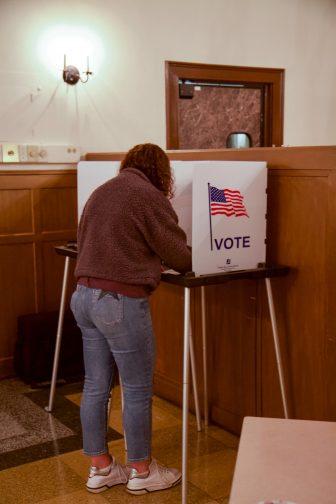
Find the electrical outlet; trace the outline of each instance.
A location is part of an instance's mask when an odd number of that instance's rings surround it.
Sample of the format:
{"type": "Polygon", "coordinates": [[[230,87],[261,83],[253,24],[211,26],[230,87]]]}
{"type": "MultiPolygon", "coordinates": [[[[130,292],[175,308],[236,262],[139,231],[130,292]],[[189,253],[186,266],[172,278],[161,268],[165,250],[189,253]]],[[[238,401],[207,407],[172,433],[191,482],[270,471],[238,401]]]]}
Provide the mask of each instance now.
{"type": "Polygon", "coordinates": [[[18,146],[19,145],[15,144],[4,143],[2,146],[3,150],[3,155],[2,160],[3,158],[3,163],[18,163],[19,161],[19,151],[18,146]]]}
{"type": "Polygon", "coordinates": [[[77,163],[80,159],[80,148],[72,145],[45,145],[39,149],[47,151],[48,162],[53,163],[77,163]]]}
{"type": "Polygon", "coordinates": [[[28,162],[38,161],[39,159],[39,147],[35,145],[28,145],[27,148],[27,152],[28,162]]]}
{"type": "Polygon", "coordinates": [[[39,150],[38,154],[39,158],[39,162],[48,162],[48,152],[46,148],[41,147],[39,150]]]}

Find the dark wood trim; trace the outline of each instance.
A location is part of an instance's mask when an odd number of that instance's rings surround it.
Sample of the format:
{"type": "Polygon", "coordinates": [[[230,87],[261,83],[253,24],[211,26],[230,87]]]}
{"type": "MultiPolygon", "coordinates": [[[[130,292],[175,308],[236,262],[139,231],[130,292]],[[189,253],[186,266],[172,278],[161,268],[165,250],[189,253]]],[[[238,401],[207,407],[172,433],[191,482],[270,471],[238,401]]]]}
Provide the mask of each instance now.
{"type": "Polygon", "coordinates": [[[11,170],[1,169],[1,175],[11,175],[15,176],[30,175],[44,175],[75,174],[77,169],[77,163],[73,168],[55,169],[56,168],[48,169],[26,169],[28,170],[19,169],[11,170]]]}
{"type": "MultiPolygon", "coordinates": [[[[224,149],[202,150],[186,150],[168,151],[167,153],[170,160],[192,161],[195,160],[221,160],[244,161],[267,161],[269,169],[275,169],[279,168],[292,170],[297,169],[301,170],[303,162],[306,170],[323,170],[336,168],[336,146],[305,146],[303,147],[276,147],[241,149],[224,149]]],[[[92,161],[119,161],[125,156],[125,152],[109,153],[88,153],[85,160],[92,161]]]]}
{"type": "Polygon", "coordinates": [[[283,142],[284,104],[284,79],[285,69],[253,67],[245,67],[166,61],[165,66],[166,100],[166,135],[167,149],[179,149],[178,126],[178,85],[179,79],[187,79],[203,81],[221,81],[236,84],[238,83],[263,85],[265,91],[264,96],[264,129],[263,134],[265,145],[270,146],[281,146],[283,142]]]}

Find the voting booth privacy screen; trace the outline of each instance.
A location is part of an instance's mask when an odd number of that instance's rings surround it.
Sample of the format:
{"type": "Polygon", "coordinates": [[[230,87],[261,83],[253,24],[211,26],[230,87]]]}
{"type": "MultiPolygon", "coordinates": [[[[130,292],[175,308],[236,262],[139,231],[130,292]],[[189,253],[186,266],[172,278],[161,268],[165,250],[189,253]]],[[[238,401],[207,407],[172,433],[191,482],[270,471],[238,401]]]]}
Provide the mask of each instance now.
{"type": "Polygon", "coordinates": [[[86,202],[93,191],[108,180],[116,176],[119,170],[120,162],[106,161],[97,162],[95,161],[88,162],[86,161],[78,162],[77,175],[78,199],[78,222],[80,218],[86,202]]]}
{"type": "MultiPolygon", "coordinates": [[[[179,224],[186,232],[188,244],[192,246],[192,266],[196,275],[225,272],[224,271],[256,268],[266,257],[266,204],[267,170],[265,162],[198,161],[173,161],[171,164],[175,181],[174,197],[171,202],[179,218],[179,224]]],[[[118,174],[120,161],[83,161],[78,164],[78,210],[79,218],[90,195],[97,187],[118,174]]]]}

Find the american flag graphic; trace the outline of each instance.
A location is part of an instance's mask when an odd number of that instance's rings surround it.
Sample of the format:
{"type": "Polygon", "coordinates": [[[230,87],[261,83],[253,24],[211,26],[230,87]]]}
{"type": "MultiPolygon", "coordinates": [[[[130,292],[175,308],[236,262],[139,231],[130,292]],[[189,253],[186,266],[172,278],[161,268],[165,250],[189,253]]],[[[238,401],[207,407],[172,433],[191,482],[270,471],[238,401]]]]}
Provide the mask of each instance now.
{"type": "Polygon", "coordinates": [[[245,216],[249,217],[243,201],[243,197],[239,190],[227,189],[219,189],[213,186],[210,186],[210,201],[211,215],[223,214],[229,217],[234,216],[238,217],[245,216]]]}

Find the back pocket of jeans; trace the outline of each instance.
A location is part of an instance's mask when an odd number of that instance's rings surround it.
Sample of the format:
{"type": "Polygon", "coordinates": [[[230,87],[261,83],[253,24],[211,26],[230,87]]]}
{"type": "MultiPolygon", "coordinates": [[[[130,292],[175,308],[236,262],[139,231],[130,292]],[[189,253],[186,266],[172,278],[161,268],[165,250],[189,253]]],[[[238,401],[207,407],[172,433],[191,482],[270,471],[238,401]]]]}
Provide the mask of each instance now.
{"type": "Polygon", "coordinates": [[[104,292],[102,297],[97,301],[94,311],[94,315],[98,322],[108,326],[112,326],[119,323],[123,320],[123,314],[124,310],[123,305],[123,296],[119,294],[107,292],[104,292]]]}

